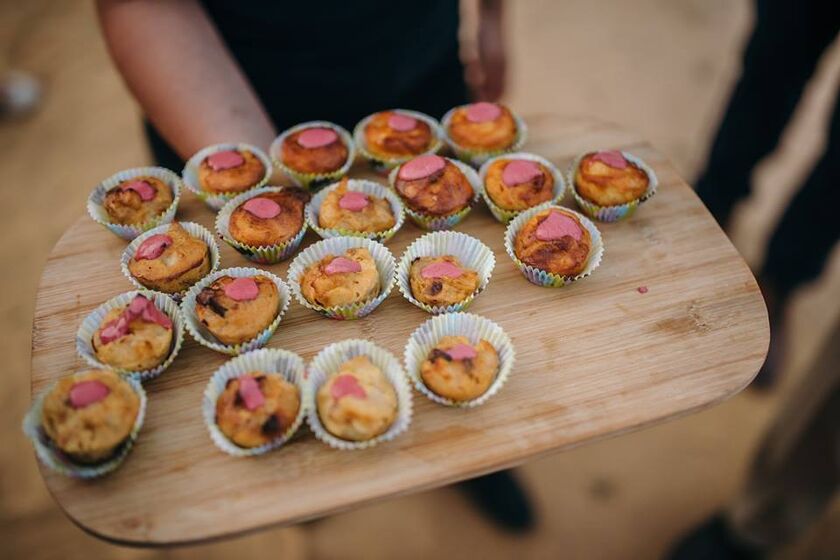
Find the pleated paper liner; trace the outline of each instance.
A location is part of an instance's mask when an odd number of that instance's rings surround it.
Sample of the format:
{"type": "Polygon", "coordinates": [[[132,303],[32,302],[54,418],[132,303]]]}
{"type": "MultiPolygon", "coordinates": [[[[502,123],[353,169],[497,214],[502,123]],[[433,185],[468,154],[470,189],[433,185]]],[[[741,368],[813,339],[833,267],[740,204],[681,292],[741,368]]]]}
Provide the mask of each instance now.
{"type": "Polygon", "coordinates": [[[466,313],[450,313],[431,318],[417,328],[410,336],[406,346],[404,356],[407,373],[417,390],[436,403],[452,407],[473,408],[484,403],[502,388],[512,371],[515,353],[511,340],[501,327],[492,321],[478,315],[466,313]],[[499,369],[494,380],[485,392],[477,398],[465,401],[456,401],[437,394],[425,385],[421,375],[421,366],[437,343],[445,336],[464,336],[475,346],[483,339],[490,343],[497,352],[499,359],[499,369]]]}
{"type": "Polygon", "coordinates": [[[467,148],[459,145],[450,136],[449,131],[452,117],[456,110],[467,106],[463,105],[451,109],[445,114],[441,120],[441,125],[445,135],[446,142],[458,159],[476,168],[480,167],[484,163],[491,158],[507,153],[518,152],[526,142],[528,133],[527,126],[524,120],[519,116],[511,111],[516,124],[517,134],[512,144],[506,148],[497,150],[480,150],[467,148]]]}
{"type": "Polygon", "coordinates": [[[381,242],[385,242],[394,236],[402,226],[405,220],[405,212],[403,203],[393,191],[373,181],[354,179],[349,179],[348,184],[348,191],[361,192],[366,195],[385,199],[389,204],[395,219],[395,225],[389,229],[377,232],[362,232],[340,228],[325,228],[320,226],[319,221],[321,206],[329,193],[334,191],[340,186],[340,182],[333,184],[316,193],[307,208],[307,224],[324,239],[343,236],[362,237],[381,242]]]}
{"type": "Polygon", "coordinates": [[[510,222],[505,233],[505,249],[511,259],[527,279],[534,284],[545,287],[561,287],[589,276],[600,264],[605,250],[600,232],[592,221],[579,213],[564,207],[550,203],[545,203],[523,212],[510,222]],[[521,262],[516,255],[514,249],[516,235],[525,223],[535,215],[550,208],[552,208],[577,217],[590,234],[591,240],[591,249],[585,268],[580,274],[573,276],[567,276],[557,275],[521,262]]]}
{"type": "Polygon", "coordinates": [[[491,249],[479,240],[466,234],[452,231],[426,233],[408,246],[400,260],[397,271],[397,286],[405,298],[416,306],[431,314],[452,313],[466,309],[472,302],[489,284],[495,264],[495,257],[491,249]],[[464,268],[477,271],[479,279],[479,287],[464,300],[448,306],[432,306],[419,301],[413,294],[410,283],[410,270],[413,260],[422,257],[438,257],[447,255],[455,256],[464,268]]]}
{"type": "Polygon", "coordinates": [[[305,387],[305,369],[303,359],[296,354],[285,350],[272,348],[255,350],[233,358],[221,366],[211,377],[205,390],[202,403],[203,417],[212,441],[218,448],[232,456],[243,457],[262,455],[287,443],[294,435],[306,417],[306,409],[304,401],[305,387]],[[227,381],[252,372],[258,372],[268,375],[278,375],[298,388],[300,403],[298,413],[293,422],[286,431],[273,441],[257,447],[249,448],[240,447],[228,438],[216,424],[216,404],[226,387],[227,381]]]}
{"type": "Polygon", "coordinates": [[[218,270],[203,279],[191,288],[184,298],[181,304],[181,310],[187,330],[196,342],[212,350],[226,354],[236,356],[265,346],[278,327],[290,303],[290,291],[285,282],[277,276],[265,270],[245,267],[237,267],[218,270]],[[196,299],[203,289],[207,287],[219,278],[224,276],[229,276],[235,278],[252,278],[256,276],[263,276],[272,280],[277,288],[279,297],[278,311],[274,320],[252,339],[238,344],[223,344],[201,323],[196,314],[196,299]]]}
{"type": "Polygon", "coordinates": [[[184,185],[209,207],[217,211],[227,202],[238,195],[263,186],[268,182],[273,173],[272,162],[263,150],[252,145],[243,143],[222,143],[205,147],[190,158],[187,162],[182,172],[184,185]],[[205,191],[201,186],[199,179],[199,171],[201,163],[210,155],[228,150],[250,151],[260,160],[264,167],[265,173],[262,179],[244,191],[236,191],[224,193],[217,193],[205,191]]]}
{"type": "Polygon", "coordinates": [[[445,146],[444,134],[439,122],[430,116],[417,111],[402,109],[391,109],[392,112],[412,117],[425,123],[431,128],[432,141],[427,150],[422,153],[408,156],[387,157],[376,153],[368,149],[365,137],[365,129],[376,113],[369,115],[360,121],[355,127],[353,133],[354,142],[359,153],[376,173],[387,175],[391,169],[421,155],[437,153],[445,146]]]}
{"type": "Polygon", "coordinates": [[[367,340],[349,339],[326,346],[313,360],[309,365],[305,399],[307,410],[307,420],[310,428],[318,439],[336,449],[347,450],[357,450],[369,448],[383,442],[389,441],[405,431],[410,424],[412,416],[412,396],[410,387],[404,371],[398,359],[386,350],[367,340]],[[351,441],[339,438],[328,432],[321,422],[316,403],[317,392],[321,385],[339,370],[340,366],[351,359],[362,355],[367,356],[373,364],[379,368],[396,391],[398,407],[396,418],[387,431],[372,439],[364,441],[351,441]]]}
{"type": "Polygon", "coordinates": [[[94,188],[87,201],[87,211],[92,219],[122,239],[129,241],[135,238],[144,232],[163,224],[171,223],[175,217],[181,194],[181,179],[173,172],[167,169],[159,167],[142,167],[121,171],[106,179],[94,188]],[[154,177],[169,186],[173,195],[173,201],[163,212],[144,223],[139,225],[126,225],[114,223],[103,206],[104,198],[109,191],[124,181],[143,176],[154,177]]]}
{"type": "Polygon", "coordinates": [[[524,210],[508,210],[497,205],[492,199],[486,189],[486,176],[491,165],[498,160],[527,160],[536,162],[547,168],[551,174],[554,182],[552,196],[548,202],[559,204],[565,196],[566,190],[566,183],[562,174],[555,165],[548,160],[538,155],[524,152],[516,152],[493,157],[486,161],[479,170],[479,176],[482,186],[482,195],[493,216],[501,223],[506,224],[524,210]]]}
{"type": "Polygon", "coordinates": [[[126,377],[133,377],[145,382],[158,376],[170,366],[180,351],[184,340],[184,320],[176,302],[166,294],[147,290],[138,290],[124,293],[112,298],[92,311],[81,323],[76,335],[76,348],[80,357],[92,367],[102,369],[110,369],[126,377]],[[116,367],[102,362],[96,355],[92,342],[94,333],[101,327],[104,318],[111,310],[124,308],[129,305],[136,295],[142,295],[153,302],[157,308],[166,314],[172,322],[172,343],[167,357],[158,365],[152,368],[144,370],[132,370],[116,367]]]}
{"type": "Polygon", "coordinates": [[[575,175],[581,160],[589,152],[579,155],[572,163],[567,172],[567,178],[574,198],[577,204],[586,215],[593,219],[604,222],[615,222],[628,218],[634,214],[639,206],[654,196],[658,187],[658,179],[653,169],[640,158],[628,152],[621,151],[622,155],[629,161],[635,164],[648,175],[648,187],[644,194],[639,198],[624,204],[611,206],[601,206],[583,198],[577,191],[575,180],[575,175]]]}
{"type": "Polygon", "coordinates": [[[272,143],[269,149],[270,156],[276,167],[290,177],[296,185],[307,189],[311,191],[315,191],[339,179],[347,174],[355,159],[356,148],[349,132],[339,125],[326,121],[309,121],[294,126],[281,133],[272,143]],[[284,141],[288,136],[301,130],[315,127],[332,129],[338,134],[348,151],[347,161],[337,170],[326,173],[306,173],[298,171],[286,165],[282,160],[282,146],[284,141]]]}

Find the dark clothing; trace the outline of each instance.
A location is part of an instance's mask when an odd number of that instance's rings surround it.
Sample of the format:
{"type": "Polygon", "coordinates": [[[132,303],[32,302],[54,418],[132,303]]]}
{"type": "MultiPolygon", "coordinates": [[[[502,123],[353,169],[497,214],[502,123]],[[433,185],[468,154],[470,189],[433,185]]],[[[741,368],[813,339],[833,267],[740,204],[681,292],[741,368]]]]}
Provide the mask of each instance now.
{"type": "MultiPolygon", "coordinates": [[[[776,148],[781,135],[800,99],[806,84],[813,74],[820,57],[836,36],[840,27],[834,3],[820,0],[757,0],[756,5],[756,24],[744,55],[742,74],[736,86],[713,144],[706,170],[697,182],[697,193],[722,225],[726,225],[734,205],[749,194],[752,172],[758,162],[776,148]]],[[[827,255],[840,235],[840,221],[833,217],[833,210],[840,202],[840,100],[833,113],[829,142],[818,164],[787,209],[770,241],[763,273],[781,292],[789,292],[802,284],[815,278],[821,271],[827,255]]]]}

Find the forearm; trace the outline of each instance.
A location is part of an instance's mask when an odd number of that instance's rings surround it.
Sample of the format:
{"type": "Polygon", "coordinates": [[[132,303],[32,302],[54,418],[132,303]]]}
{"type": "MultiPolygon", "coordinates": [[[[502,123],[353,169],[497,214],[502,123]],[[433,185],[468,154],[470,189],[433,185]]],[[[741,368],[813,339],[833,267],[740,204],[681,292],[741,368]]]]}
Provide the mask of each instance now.
{"type": "Polygon", "coordinates": [[[185,159],[206,145],[221,142],[246,142],[267,149],[276,132],[262,105],[201,6],[194,0],[155,1],[147,0],[97,0],[98,12],[105,40],[115,64],[146,115],[176,152],[185,159]]]}

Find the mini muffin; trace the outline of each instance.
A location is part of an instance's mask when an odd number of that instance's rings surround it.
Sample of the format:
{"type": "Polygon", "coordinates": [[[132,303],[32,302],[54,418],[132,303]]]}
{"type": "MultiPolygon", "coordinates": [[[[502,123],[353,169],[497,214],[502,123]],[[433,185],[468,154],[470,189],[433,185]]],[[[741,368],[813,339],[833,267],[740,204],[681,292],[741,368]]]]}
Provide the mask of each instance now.
{"type": "Polygon", "coordinates": [[[464,268],[456,257],[449,255],[435,257],[421,257],[414,260],[411,264],[409,272],[409,281],[412,294],[418,301],[435,307],[453,305],[464,300],[476,291],[479,286],[479,278],[476,271],[464,268]]]}
{"type": "Polygon", "coordinates": [[[486,392],[495,379],[499,369],[499,357],[494,347],[486,340],[480,340],[477,345],[472,345],[465,336],[443,336],[430,352],[426,360],[422,362],[420,374],[424,384],[433,392],[440,396],[459,402],[475,399],[486,392]]]}
{"type": "Polygon", "coordinates": [[[480,102],[460,107],[454,110],[448,124],[448,133],[451,139],[460,147],[470,150],[494,151],[507,149],[515,143],[517,138],[517,125],[512,113],[506,106],[485,102],[480,102]]]}
{"type": "Polygon", "coordinates": [[[614,206],[624,204],[640,198],[644,195],[648,188],[650,180],[646,172],[636,164],[626,159],[620,151],[613,150],[590,153],[582,157],[574,175],[574,186],[578,194],[585,199],[600,206],[614,206]]]}
{"type": "Polygon", "coordinates": [[[396,176],[395,187],[396,191],[411,209],[420,213],[435,216],[447,216],[457,213],[470,205],[475,194],[472,186],[462,171],[450,161],[437,155],[430,154],[417,157],[400,166],[396,176]]]}
{"type": "Polygon", "coordinates": [[[304,298],[312,304],[328,308],[366,302],[377,296],[381,289],[379,274],[374,260],[367,248],[349,248],[342,256],[328,255],[310,267],[306,268],[300,280],[300,291],[304,298]]]}
{"type": "Polygon", "coordinates": [[[317,390],[317,411],[322,424],[328,432],[339,438],[352,441],[364,441],[372,439],[386,432],[393,423],[397,414],[397,396],[395,390],[381,370],[371,362],[367,356],[357,356],[341,365],[337,372],[328,378],[317,390]]]}
{"type": "Polygon", "coordinates": [[[356,191],[348,191],[348,180],[345,176],[341,181],[338,187],[327,194],[318,211],[318,221],[320,227],[330,229],[342,229],[357,232],[373,233],[385,231],[391,228],[397,223],[390,204],[386,199],[356,191]]]}
{"type": "Polygon", "coordinates": [[[95,464],[109,459],[130,436],[140,408],[140,398],[128,383],[115,373],[108,370],[88,370],[60,379],[44,400],[41,417],[41,427],[53,445],[73,461],[83,464],[95,464]]]}
{"type": "Polygon", "coordinates": [[[318,174],[336,172],[346,163],[349,156],[349,150],[342,140],[341,136],[331,128],[314,126],[299,130],[287,136],[282,142],[280,158],[283,164],[300,173],[318,174]]]}
{"type": "Polygon", "coordinates": [[[281,375],[258,372],[248,373],[227,381],[224,392],[220,396],[216,404],[216,423],[224,435],[239,447],[252,448],[267,444],[282,436],[294,423],[301,405],[301,397],[297,386],[285,380],[281,375]]]}
{"type": "Polygon", "coordinates": [[[196,298],[195,313],[200,322],[222,343],[228,345],[238,344],[252,339],[269,326],[277,316],[280,304],[280,295],[276,285],[270,278],[261,275],[257,275],[251,278],[245,277],[234,278],[230,276],[221,276],[200,292],[196,298]]]}
{"type": "Polygon", "coordinates": [[[231,213],[228,228],[231,236],[241,243],[255,247],[278,245],[285,243],[299,233],[304,224],[304,211],[311,195],[306,191],[297,187],[285,187],[281,191],[265,193],[244,202],[231,213]]]}
{"type": "Polygon", "coordinates": [[[201,161],[198,172],[198,178],[201,188],[205,191],[216,194],[242,192],[251,188],[262,182],[266,175],[266,169],[259,157],[249,150],[233,149],[212,153],[201,161]]]}
{"type": "Polygon", "coordinates": [[[524,210],[548,201],[552,199],[554,187],[554,178],[550,170],[537,161],[522,159],[497,159],[487,169],[484,184],[486,193],[497,206],[505,210],[518,211],[524,210]]]}
{"type": "Polygon", "coordinates": [[[430,149],[434,141],[432,130],[428,123],[407,114],[395,111],[383,111],[373,115],[364,129],[364,136],[366,147],[371,154],[386,159],[390,159],[420,155],[430,149]]]}
{"type": "Polygon", "coordinates": [[[592,245],[590,233],[581,223],[576,215],[556,208],[550,208],[535,215],[522,226],[515,239],[514,250],[516,257],[524,263],[556,275],[567,276],[575,276],[583,271],[587,263],[592,245]]]}
{"type": "Polygon", "coordinates": [[[164,182],[157,178],[149,176],[139,176],[121,182],[106,193],[102,204],[110,219],[115,223],[125,225],[141,225],[164,212],[173,203],[173,193],[171,188],[164,182]]]}
{"type": "Polygon", "coordinates": [[[192,236],[178,223],[172,223],[165,234],[151,235],[140,244],[128,263],[128,269],[132,276],[145,287],[170,294],[180,293],[209,273],[211,266],[211,257],[209,248],[203,240],[192,236]]]}
{"type": "Polygon", "coordinates": [[[164,362],[170,352],[173,339],[173,327],[171,319],[150,300],[142,295],[136,295],[126,307],[113,309],[106,314],[92,338],[92,345],[95,355],[101,362],[118,369],[134,371],[142,371],[154,368],[164,362]]]}

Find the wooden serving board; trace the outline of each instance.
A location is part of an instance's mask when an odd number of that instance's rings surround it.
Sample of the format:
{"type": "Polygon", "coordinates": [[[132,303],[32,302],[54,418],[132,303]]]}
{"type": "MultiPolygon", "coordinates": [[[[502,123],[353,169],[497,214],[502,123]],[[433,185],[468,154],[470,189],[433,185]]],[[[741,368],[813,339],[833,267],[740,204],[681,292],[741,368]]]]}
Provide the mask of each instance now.
{"type": "MultiPolygon", "coordinates": [[[[769,339],[768,321],[762,298],[750,270],[696,196],[665,159],[637,136],[591,120],[546,116],[529,119],[530,137],[525,149],[547,157],[563,169],[582,151],[599,148],[626,149],[648,161],[660,178],[659,192],[628,221],[600,225],[606,248],[603,262],[590,278],[561,289],[539,288],[524,280],[503,249],[503,228],[483,205],[473,211],[457,229],[481,239],[494,250],[498,263],[488,288],[469,310],[498,322],[511,337],[517,351],[514,371],[503,391],[475,410],[450,409],[435,405],[415,391],[415,416],[408,431],[393,441],[362,452],[340,452],[324,446],[305,428],[284,448],[255,459],[230,458],[212,444],[201,417],[200,402],[208,378],[227,358],[188,340],[169,371],[146,385],[151,402],[137,445],[119,470],[101,479],[87,482],[69,479],[42,468],[44,479],[57,502],[76,523],[98,537],[125,544],[160,545],[194,542],[233,535],[258,528],[309,519],[387,497],[451,483],[592,440],[647,426],[709,407],[739,392],[751,381],[765,357],[769,339]]],[[[133,286],[120,274],[119,257],[126,244],[84,215],[64,234],[49,256],[38,291],[32,341],[32,391],[41,391],[53,380],[85,366],[74,348],[74,335],[81,320],[96,306],[133,286]]],[[[295,351],[308,361],[328,343],[352,337],[371,339],[401,357],[408,335],[429,316],[405,300],[396,288],[382,306],[366,318],[351,322],[330,321],[294,302],[268,345],[295,351]]],[[[186,196],[177,218],[199,222],[212,229],[214,214],[191,195],[186,196]]],[[[422,232],[408,222],[388,246],[396,257],[422,232]]],[[[222,242],[222,267],[248,265],[247,261],[222,242]]],[[[287,262],[268,268],[285,278],[287,262]]],[[[317,240],[311,231],[303,245],[317,240]]]]}

